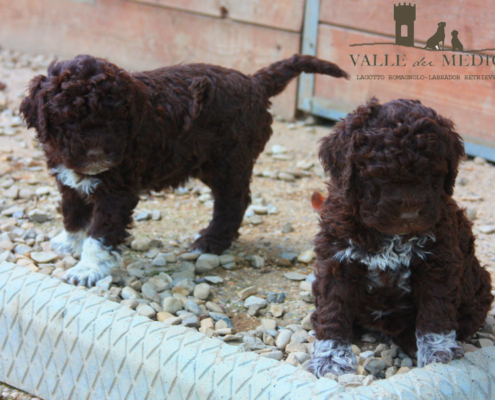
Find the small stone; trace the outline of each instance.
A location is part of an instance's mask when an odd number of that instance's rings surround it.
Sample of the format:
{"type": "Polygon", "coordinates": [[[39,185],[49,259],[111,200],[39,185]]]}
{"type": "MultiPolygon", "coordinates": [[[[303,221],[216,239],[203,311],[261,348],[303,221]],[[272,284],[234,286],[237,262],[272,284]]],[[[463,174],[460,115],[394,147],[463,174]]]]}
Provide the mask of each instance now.
{"type": "Polygon", "coordinates": [[[312,283],[305,280],[300,282],[300,289],[303,291],[312,292],[312,283]]]}
{"type": "Polygon", "coordinates": [[[307,314],[309,315],[305,316],[301,322],[301,324],[302,328],[308,331],[312,329],[311,316],[311,314],[307,314]]]}
{"type": "Polygon", "coordinates": [[[307,361],[311,359],[311,355],[306,352],[294,352],[290,354],[292,354],[296,357],[300,364],[302,364],[307,361]]]}
{"type": "Polygon", "coordinates": [[[134,299],[125,299],[120,302],[120,304],[127,307],[131,309],[136,309],[137,305],[138,307],[138,302],[134,299]]]}
{"type": "Polygon", "coordinates": [[[224,282],[223,278],[222,278],[218,276],[205,276],[204,279],[211,284],[220,284],[224,282]]]}
{"type": "Polygon", "coordinates": [[[298,352],[307,352],[306,346],[302,343],[296,342],[291,341],[285,348],[285,351],[289,353],[298,352]]]}
{"type": "Polygon", "coordinates": [[[386,366],[384,361],[381,359],[373,357],[370,357],[365,361],[363,365],[366,371],[367,371],[374,375],[384,370],[386,366]]]}
{"type": "Polygon", "coordinates": [[[59,257],[56,253],[49,251],[47,252],[33,252],[31,253],[31,257],[35,262],[40,263],[48,263],[55,260],[59,257]]]}
{"type": "Polygon", "coordinates": [[[267,301],[270,303],[284,303],[286,298],[286,296],[284,292],[279,293],[275,292],[269,292],[267,295],[267,301]]]}
{"type": "Polygon", "coordinates": [[[28,199],[28,200],[33,198],[36,196],[35,192],[30,189],[20,189],[19,194],[20,195],[18,195],[20,199],[28,199]]]}
{"type": "Polygon", "coordinates": [[[243,339],[244,344],[245,344],[248,351],[253,351],[260,350],[266,348],[266,346],[261,339],[257,338],[259,337],[244,336],[243,339]]]}
{"type": "Polygon", "coordinates": [[[214,329],[215,325],[215,324],[212,318],[206,318],[202,320],[201,319],[200,326],[203,329],[214,329]]]}
{"type": "Polygon", "coordinates": [[[221,265],[223,265],[231,263],[236,261],[236,257],[232,255],[228,254],[224,254],[224,255],[219,256],[219,260],[221,265]]]}
{"type": "Polygon", "coordinates": [[[473,162],[478,165],[483,165],[487,164],[487,161],[483,158],[478,156],[473,159],[473,162]]]}
{"type": "Polygon", "coordinates": [[[238,292],[238,295],[241,300],[245,300],[246,299],[250,296],[257,294],[258,290],[256,286],[250,286],[238,292]]]}
{"type": "Polygon", "coordinates": [[[276,329],[277,323],[277,321],[272,319],[264,318],[262,318],[260,322],[264,329],[265,328],[267,330],[272,329],[276,329]]]}
{"type": "Polygon", "coordinates": [[[145,211],[138,213],[134,218],[137,222],[150,220],[151,218],[151,213],[148,211],[145,211]]]}
{"type": "Polygon", "coordinates": [[[122,289],[121,296],[124,299],[140,299],[142,298],[141,294],[140,294],[134,289],[131,287],[127,286],[122,289]]]}
{"type": "Polygon", "coordinates": [[[24,255],[28,255],[32,250],[33,249],[29,246],[21,243],[21,244],[16,245],[14,251],[15,254],[24,255]]]}
{"type": "Polygon", "coordinates": [[[163,322],[168,319],[174,317],[174,315],[170,313],[162,311],[157,313],[157,319],[159,322],[163,322]]]}
{"type": "Polygon", "coordinates": [[[254,215],[254,216],[248,218],[248,221],[253,225],[259,225],[263,223],[263,221],[262,217],[258,215],[254,215]]]}
{"type": "Polygon", "coordinates": [[[166,290],[169,290],[170,286],[171,285],[159,276],[155,276],[151,278],[150,278],[147,283],[152,284],[155,289],[158,293],[160,293],[166,290]]]}
{"type": "Polygon", "coordinates": [[[285,310],[283,306],[279,304],[271,304],[270,307],[270,311],[274,317],[278,318],[283,316],[285,310]]]}
{"type": "Polygon", "coordinates": [[[336,381],[338,381],[338,377],[332,373],[331,372],[327,372],[324,376],[324,378],[330,379],[336,381]]]}
{"type": "Polygon", "coordinates": [[[166,265],[167,264],[166,259],[163,255],[157,255],[153,260],[152,265],[156,267],[162,267],[166,265]]]}
{"type": "Polygon", "coordinates": [[[137,238],[139,239],[134,239],[131,243],[131,249],[137,251],[148,251],[151,247],[151,242],[149,239],[145,238],[137,238]]]}
{"type": "Polygon", "coordinates": [[[167,319],[163,321],[163,324],[167,326],[179,325],[183,322],[181,318],[177,317],[170,317],[172,318],[167,318],[167,319]]]}
{"type": "Polygon", "coordinates": [[[474,221],[476,219],[477,215],[477,209],[472,207],[468,207],[466,211],[467,217],[469,220],[474,221]]]}
{"type": "Polygon", "coordinates": [[[411,371],[411,368],[407,367],[402,367],[398,369],[397,374],[405,374],[411,371]]]}
{"type": "Polygon", "coordinates": [[[477,227],[479,231],[485,234],[491,234],[495,233],[495,225],[484,225],[484,226],[477,227]]]}
{"type": "Polygon", "coordinates": [[[41,197],[42,196],[50,194],[52,190],[54,190],[53,188],[46,186],[42,186],[44,187],[38,187],[35,192],[37,196],[41,197]]]}
{"type": "Polygon", "coordinates": [[[392,367],[387,368],[385,372],[385,378],[390,378],[395,375],[397,374],[398,370],[399,369],[395,366],[390,366],[392,367]]]}
{"type": "Polygon", "coordinates": [[[478,350],[479,350],[479,348],[471,344],[465,343],[461,343],[461,347],[463,348],[464,353],[474,352],[478,350]]]}
{"type": "Polygon", "coordinates": [[[353,352],[356,356],[357,358],[361,353],[361,352],[360,348],[356,345],[353,344],[351,347],[351,348],[353,352]]]}
{"type": "Polygon", "coordinates": [[[280,172],[277,174],[277,178],[284,181],[291,182],[295,181],[295,179],[294,175],[291,174],[286,172],[280,172]]]}
{"type": "Polygon", "coordinates": [[[209,297],[211,290],[211,286],[206,283],[199,283],[194,289],[194,297],[199,298],[197,299],[205,300],[209,297]]]}
{"type": "Polygon", "coordinates": [[[286,233],[284,234],[290,233],[294,231],[292,224],[290,222],[286,222],[282,227],[282,233],[286,233]]]}
{"type": "Polygon", "coordinates": [[[200,254],[195,252],[187,252],[189,253],[184,253],[180,255],[179,254],[179,258],[187,261],[193,261],[197,260],[200,256],[200,254]]]}
{"type": "Polygon", "coordinates": [[[374,356],[374,351],[363,351],[365,352],[361,352],[359,356],[359,361],[360,359],[361,364],[369,358],[374,356]]]}
{"type": "Polygon", "coordinates": [[[308,292],[302,291],[304,292],[300,292],[300,298],[304,301],[308,303],[314,303],[315,299],[312,293],[313,292],[308,292]]]}
{"type": "Polygon", "coordinates": [[[258,268],[259,269],[264,267],[265,263],[265,259],[262,257],[258,255],[253,255],[251,258],[251,264],[254,268],[258,268]]]}
{"type": "Polygon", "coordinates": [[[199,305],[193,300],[188,300],[186,303],[184,308],[188,311],[189,311],[195,314],[196,315],[202,315],[203,313],[203,311],[199,305]]]}
{"type": "Polygon", "coordinates": [[[142,285],[141,292],[143,297],[152,301],[156,301],[158,302],[161,300],[153,285],[151,283],[147,282],[146,283],[142,285]]]}
{"type": "Polygon", "coordinates": [[[16,245],[9,240],[4,240],[0,242],[0,250],[2,251],[6,251],[10,252],[14,250],[15,246],[16,245]]]}
{"type": "Polygon", "coordinates": [[[161,220],[162,217],[161,212],[160,210],[153,210],[151,213],[151,219],[155,221],[157,221],[161,220]]]}
{"type": "Polygon", "coordinates": [[[365,378],[365,376],[353,374],[352,373],[350,374],[344,374],[339,376],[338,379],[339,384],[340,384],[346,387],[357,387],[362,386],[363,381],[365,378]]]}
{"type": "Polygon", "coordinates": [[[282,252],[280,255],[280,257],[287,260],[292,263],[293,262],[297,259],[298,253],[294,252],[282,252]]]}
{"type": "Polygon", "coordinates": [[[210,317],[214,319],[216,321],[223,320],[227,325],[227,327],[232,328],[234,328],[234,326],[232,322],[229,317],[222,313],[210,312],[210,317]]]}
{"type": "Polygon", "coordinates": [[[296,356],[293,354],[289,354],[285,361],[290,364],[296,367],[300,366],[300,363],[296,356]]]}
{"type": "Polygon", "coordinates": [[[278,336],[277,336],[275,344],[277,348],[281,350],[285,350],[286,347],[289,343],[291,339],[293,333],[291,330],[287,329],[282,329],[284,330],[281,330],[278,336]]]}
{"type": "Polygon", "coordinates": [[[258,308],[262,308],[266,307],[267,303],[266,300],[256,296],[249,296],[244,302],[244,307],[249,308],[253,306],[260,307],[258,308]]]}
{"type": "Polygon", "coordinates": [[[150,306],[144,304],[137,307],[137,310],[140,315],[150,318],[152,318],[157,315],[156,311],[150,306]]]}
{"type": "Polygon", "coordinates": [[[260,205],[251,205],[250,208],[255,214],[264,215],[268,213],[268,208],[264,206],[260,205]]]}
{"type": "Polygon", "coordinates": [[[304,328],[293,333],[292,337],[291,338],[291,342],[293,342],[306,343],[308,338],[308,334],[304,328]]]}
{"type": "Polygon", "coordinates": [[[12,186],[8,189],[3,192],[3,197],[9,198],[14,200],[18,198],[20,188],[18,187],[14,185],[15,186],[12,186]]]}
{"type": "Polygon", "coordinates": [[[279,350],[274,350],[276,351],[266,352],[268,353],[263,353],[262,356],[280,361],[283,359],[283,352],[279,350]]]}
{"type": "Polygon", "coordinates": [[[228,324],[223,320],[218,320],[217,322],[216,320],[214,327],[215,325],[215,330],[217,330],[229,328],[228,324]]]}
{"type": "Polygon", "coordinates": [[[481,338],[476,340],[476,345],[481,348],[492,346],[494,346],[494,342],[491,340],[485,338],[481,338]]]}
{"type": "Polygon", "coordinates": [[[182,304],[179,300],[174,297],[168,297],[163,300],[162,306],[164,311],[169,313],[172,314],[176,314],[177,312],[178,311],[183,309],[182,304]]]}
{"type": "Polygon", "coordinates": [[[298,281],[305,280],[307,276],[307,275],[302,274],[297,272],[287,272],[289,273],[284,273],[284,277],[285,277],[290,280],[298,281]]]}
{"type": "Polygon", "coordinates": [[[404,358],[401,362],[401,367],[407,367],[412,368],[413,366],[413,362],[411,358],[407,357],[408,358],[404,358]]]}
{"type": "Polygon", "coordinates": [[[377,337],[375,335],[368,333],[363,335],[362,334],[361,341],[366,342],[372,343],[376,343],[377,339],[377,337]]]}
{"type": "Polygon", "coordinates": [[[385,350],[389,349],[388,345],[384,343],[379,343],[375,349],[374,348],[374,353],[376,357],[380,357],[382,352],[385,350]]]}
{"type": "Polygon", "coordinates": [[[315,258],[315,254],[313,250],[307,250],[303,252],[297,257],[297,259],[298,261],[303,263],[308,264],[315,258]]]}
{"type": "Polygon", "coordinates": [[[206,254],[206,253],[200,255],[196,262],[195,271],[198,273],[202,273],[207,272],[219,266],[220,265],[220,261],[219,256],[212,254],[206,254]]]}
{"type": "Polygon", "coordinates": [[[105,290],[109,290],[112,282],[112,276],[108,276],[96,282],[96,287],[98,287],[105,290]]]}
{"type": "Polygon", "coordinates": [[[207,309],[213,312],[218,313],[223,313],[223,309],[215,303],[208,301],[205,305],[207,309]]]}
{"type": "Polygon", "coordinates": [[[397,348],[393,348],[391,349],[383,350],[380,354],[382,358],[388,358],[388,357],[392,358],[396,358],[398,354],[398,350],[397,348]]]}

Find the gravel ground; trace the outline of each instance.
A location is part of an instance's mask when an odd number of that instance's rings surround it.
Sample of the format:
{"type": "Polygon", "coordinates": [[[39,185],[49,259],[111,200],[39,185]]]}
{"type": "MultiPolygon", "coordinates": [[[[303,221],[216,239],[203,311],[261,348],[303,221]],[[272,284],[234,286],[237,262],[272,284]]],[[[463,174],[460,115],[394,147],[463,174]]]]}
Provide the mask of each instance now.
{"type": "MultiPolygon", "coordinates": [[[[169,326],[181,324],[244,349],[303,368],[308,359],[314,339],[308,317],[314,308],[311,287],[313,262],[312,239],[317,230],[317,214],[311,209],[310,198],[314,190],[325,192],[324,175],[317,158],[318,140],[332,131],[330,127],[314,126],[312,118],[290,124],[275,117],[274,134],[257,163],[252,185],[253,203],[246,213],[239,241],[221,256],[188,253],[189,246],[198,230],[206,226],[211,216],[213,202],[208,188],[195,180],[180,190],[143,195],[136,211],[133,235],[123,248],[125,268],[102,280],[89,291],[136,310],[140,314],[169,326]]],[[[37,73],[44,73],[51,57],[33,56],[2,50],[0,54],[0,79],[7,87],[0,91],[0,246],[0,261],[11,261],[37,272],[59,278],[78,261],[71,255],[59,256],[50,250],[49,240],[63,228],[58,206],[60,198],[53,179],[47,173],[43,157],[32,131],[27,131],[18,115],[18,107],[30,78],[37,73]]],[[[465,161],[460,168],[455,197],[468,211],[469,218],[474,219],[478,256],[495,280],[495,187],[495,167],[479,158],[465,161]]],[[[355,340],[353,348],[359,360],[358,374],[330,377],[349,387],[371,384],[375,380],[409,372],[417,364],[386,338],[369,333],[355,340]]],[[[470,342],[462,344],[466,352],[494,345],[495,339],[494,308],[484,327],[470,342]]],[[[17,391],[0,386],[0,398],[31,398],[17,391]]]]}

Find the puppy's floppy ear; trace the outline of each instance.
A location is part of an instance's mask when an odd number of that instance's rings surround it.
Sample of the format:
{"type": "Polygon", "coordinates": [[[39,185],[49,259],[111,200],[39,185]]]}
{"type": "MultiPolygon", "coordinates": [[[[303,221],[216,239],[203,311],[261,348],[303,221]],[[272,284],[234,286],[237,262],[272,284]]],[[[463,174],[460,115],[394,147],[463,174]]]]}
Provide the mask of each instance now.
{"type": "Polygon", "coordinates": [[[347,115],[345,119],[341,121],[336,125],[334,134],[322,139],[319,153],[319,157],[325,171],[331,175],[337,181],[347,174],[349,179],[352,171],[352,162],[351,157],[356,139],[360,132],[366,129],[369,121],[377,115],[381,107],[379,101],[374,97],[370,99],[366,105],[358,107],[354,112],[347,115]]]}
{"type": "Polygon", "coordinates": [[[444,191],[449,195],[453,195],[455,182],[458,172],[459,161],[465,156],[465,152],[463,140],[459,134],[454,131],[454,125],[452,121],[444,119],[442,124],[445,128],[444,139],[447,145],[447,153],[448,171],[444,183],[444,191]]]}
{"type": "Polygon", "coordinates": [[[27,124],[28,128],[35,128],[37,132],[37,136],[42,143],[46,139],[47,123],[45,113],[44,89],[42,89],[42,85],[47,79],[47,77],[43,75],[39,75],[30,80],[28,96],[23,99],[20,106],[20,112],[24,117],[27,124]]]}

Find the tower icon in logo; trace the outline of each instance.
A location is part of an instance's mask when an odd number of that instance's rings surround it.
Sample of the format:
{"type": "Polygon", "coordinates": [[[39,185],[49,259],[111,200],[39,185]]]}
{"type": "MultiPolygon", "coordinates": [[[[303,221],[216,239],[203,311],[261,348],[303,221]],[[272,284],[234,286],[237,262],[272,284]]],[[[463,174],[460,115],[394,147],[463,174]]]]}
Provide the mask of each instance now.
{"type": "Polygon", "coordinates": [[[416,17],[416,5],[411,5],[411,2],[407,6],[405,2],[402,6],[399,2],[398,6],[394,4],[394,19],[396,22],[396,39],[395,43],[398,45],[409,46],[414,47],[414,25],[416,17]]]}

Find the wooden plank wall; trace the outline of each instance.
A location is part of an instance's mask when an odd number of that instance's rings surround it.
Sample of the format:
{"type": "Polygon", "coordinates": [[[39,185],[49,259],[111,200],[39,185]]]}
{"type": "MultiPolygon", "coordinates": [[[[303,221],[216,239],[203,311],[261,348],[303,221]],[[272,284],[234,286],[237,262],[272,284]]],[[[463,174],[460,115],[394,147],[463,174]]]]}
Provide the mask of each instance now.
{"type": "MultiPolygon", "coordinates": [[[[122,0],[97,0],[93,2],[77,2],[69,0],[0,0],[0,46],[25,51],[32,54],[53,54],[63,59],[86,53],[106,58],[120,66],[134,70],[144,70],[180,63],[203,62],[221,65],[250,73],[300,51],[300,34],[305,0],[285,0],[274,2],[270,0],[241,1],[229,0],[142,0],[142,2],[122,0]],[[226,7],[227,15],[222,19],[221,6],[226,7]]],[[[292,82],[284,93],[274,99],[273,112],[286,117],[293,117],[295,110],[296,82],[292,82]]]]}
{"type": "MultiPolygon", "coordinates": [[[[495,75],[495,68],[493,64],[476,67],[442,66],[442,54],[452,55],[462,53],[427,51],[415,48],[391,45],[350,47],[350,44],[360,43],[395,42],[395,23],[393,17],[393,2],[388,0],[321,0],[317,56],[338,63],[352,75],[352,80],[346,82],[335,80],[329,82],[316,75],[315,94],[327,108],[347,113],[372,96],[376,96],[383,102],[398,98],[416,98],[454,120],[460,133],[469,141],[495,147],[495,80],[465,80],[463,75],[495,75]],[[372,60],[373,54],[394,56],[400,53],[407,61],[407,67],[365,66],[353,65],[350,54],[368,55],[372,60]],[[434,80],[414,81],[387,80],[388,75],[398,74],[435,75],[461,75],[461,81],[434,80]],[[358,75],[385,74],[386,80],[357,80],[358,75]],[[423,58],[433,61],[434,67],[413,67],[413,62],[423,58]]],[[[450,45],[450,32],[455,29],[459,31],[459,36],[466,49],[495,48],[495,2],[491,0],[480,0],[453,2],[446,0],[417,0],[411,3],[416,5],[415,37],[418,46],[424,46],[424,42],[435,33],[438,22],[446,22],[446,45],[450,45]]]]}

